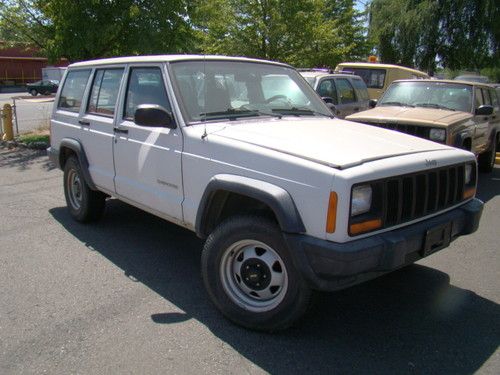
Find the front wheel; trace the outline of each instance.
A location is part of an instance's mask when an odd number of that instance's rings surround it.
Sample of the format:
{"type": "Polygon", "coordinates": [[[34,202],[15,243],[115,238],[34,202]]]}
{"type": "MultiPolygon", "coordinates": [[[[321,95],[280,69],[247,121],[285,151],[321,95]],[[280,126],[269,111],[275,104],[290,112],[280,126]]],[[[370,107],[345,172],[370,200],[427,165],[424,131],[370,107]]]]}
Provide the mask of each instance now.
{"type": "Polygon", "coordinates": [[[478,157],[478,166],[480,171],[482,172],[489,173],[493,171],[495,162],[496,152],[496,142],[492,141],[488,151],[485,152],[478,157]]]}
{"type": "Polygon", "coordinates": [[[225,316],[234,322],[247,328],[264,331],[274,331],[284,329],[290,326],[304,314],[309,304],[311,291],[294,266],[287,247],[280,230],[275,223],[265,218],[254,216],[238,216],[227,219],[210,235],[205,244],[202,254],[202,274],[206,289],[212,300],[225,316]]]}
{"type": "Polygon", "coordinates": [[[38,95],[38,91],[36,89],[32,89],[31,88],[30,93],[32,96],[36,96],[38,95]]]}

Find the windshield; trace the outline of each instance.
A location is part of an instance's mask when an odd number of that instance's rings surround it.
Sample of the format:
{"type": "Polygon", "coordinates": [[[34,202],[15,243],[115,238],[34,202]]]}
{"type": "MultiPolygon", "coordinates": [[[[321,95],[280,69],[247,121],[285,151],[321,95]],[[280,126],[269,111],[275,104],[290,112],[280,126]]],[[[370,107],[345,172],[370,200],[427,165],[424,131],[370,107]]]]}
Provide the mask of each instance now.
{"type": "Polygon", "coordinates": [[[424,107],[467,112],[471,112],[472,102],[472,89],[469,85],[447,83],[437,82],[398,82],[392,83],[382,98],[379,102],[379,106],[390,105],[418,107],[424,107]]]}
{"type": "Polygon", "coordinates": [[[262,63],[253,63],[234,61],[188,61],[171,63],[175,83],[180,93],[180,103],[188,123],[222,119],[235,119],[244,117],[263,116],[272,116],[276,117],[289,116],[332,116],[332,114],[310,86],[305,82],[295,70],[287,67],[262,63]]]}

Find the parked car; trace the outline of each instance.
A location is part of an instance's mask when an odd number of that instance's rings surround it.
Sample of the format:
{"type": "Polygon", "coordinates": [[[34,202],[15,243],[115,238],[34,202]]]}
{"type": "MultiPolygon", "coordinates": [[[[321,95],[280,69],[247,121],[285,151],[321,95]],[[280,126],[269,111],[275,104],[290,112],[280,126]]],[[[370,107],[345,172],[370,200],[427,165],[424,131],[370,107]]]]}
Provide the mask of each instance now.
{"type": "Polygon", "coordinates": [[[493,169],[496,149],[500,135],[500,105],[495,90],[492,86],[475,82],[435,80],[403,80],[393,82],[375,108],[348,117],[349,120],[391,129],[452,146],[468,150],[478,156],[479,166],[482,171],[489,172],[493,169]]]}
{"type": "Polygon", "coordinates": [[[374,63],[370,62],[366,63],[359,62],[355,63],[349,63],[347,62],[338,64],[335,70],[339,72],[351,72],[361,77],[367,86],[370,99],[378,100],[393,81],[403,79],[417,79],[419,78],[426,79],[430,78],[428,74],[415,69],[408,68],[403,66],[388,64],[374,63]]]}
{"type": "Polygon", "coordinates": [[[477,177],[476,161],[472,153],[383,129],[335,119],[326,105],[295,69],[285,64],[253,59],[216,56],[170,55],[104,59],[70,64],[54,103],[51,124],[51,146],[48,151],[52,161],[64,171],[62,182],[69,213],[77,222],[97,221],[103,214],[107,197],[114,197],[195,232],[206,241],[201,254],[201,270],[205,286],[213,303],[229,319],[248,328],[270,331],[286,328],[302,316],[308,307],[313,290],[338,290],[405,266],[448,246],[450,242],[477,229],[484,204],[475,197],[477,177]]]}
{"type": "Polygon", "coordinates": [[[37,81],[33,83],[29,83],[25,86],[27,86],[27,91],[33,96],[37,96],[39,93],[44,95],[48,95],[54,93],[56,93],[58,89],[58,83],[57,81],[49,80],[44,80],[40,81],[37,81]]]}
{"type": "Polygon", "coordinates": [[[368,109],[369,99],[366,85],[360,77],[352,74],[339,74],[331,72],[327,70],[319,69],[321,70],[299,70],[300,73],[322,98],[327,103],[332,103],[331,110],[337,117],[342,118],[353,113],[368,109]]]}

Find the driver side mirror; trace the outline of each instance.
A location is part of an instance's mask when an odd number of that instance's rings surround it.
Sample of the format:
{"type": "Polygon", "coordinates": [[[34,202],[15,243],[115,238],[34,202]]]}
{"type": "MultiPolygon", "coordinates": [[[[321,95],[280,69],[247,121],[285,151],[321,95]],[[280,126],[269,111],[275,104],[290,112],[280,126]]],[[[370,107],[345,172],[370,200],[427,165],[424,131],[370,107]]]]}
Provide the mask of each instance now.
{"type": "Polygon", "coordinates": [[[176,128],[172,113],[168,111],[163,107],[159,105],[149,104],[143,104],[138,106],[134,114],[134,121],[137,125],[141,126],[156,127],[164,127],[172,129],[176,128]]]}
{"type": "Polygon", "coordinates": [[[490,105],[481,105],[480,107],[476,108],[475,113],[475,115],[484,116],[488,116],[493,114],[493,107],[490,105]]]}
{"type": "Polygon", "coordinates": [[[369,102],[369,108],[375,108],[378,102],[377,99],[370,99],[369,102]]]}
{"type": "Polygon", "coordinates": [[[328,104],[329,103],[333,104],[333,98],[326,96],[325,97],[321,97],[321,98],[324,102],[328,104]]]}

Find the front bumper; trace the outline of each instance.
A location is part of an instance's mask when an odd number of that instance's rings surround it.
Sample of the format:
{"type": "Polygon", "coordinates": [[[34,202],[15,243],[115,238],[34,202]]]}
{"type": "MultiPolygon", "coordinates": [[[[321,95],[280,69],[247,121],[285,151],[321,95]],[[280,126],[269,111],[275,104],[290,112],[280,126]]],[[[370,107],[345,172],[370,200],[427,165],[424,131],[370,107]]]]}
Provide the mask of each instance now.
{"type": "Polygon", "coordinates": [[[295,266],[314,289],[325,290],[338,290],[373,278],[415,262],[424,257],[447,247],[449,243],[460,236],[475,232],[478,227],[483,207],[483,202],[475,198],[464,205],[434,217],[402,228],[346,243],[336,243],[315,238],[305,235],[284,233],[285,238],[291,251],[295,266]]]}

